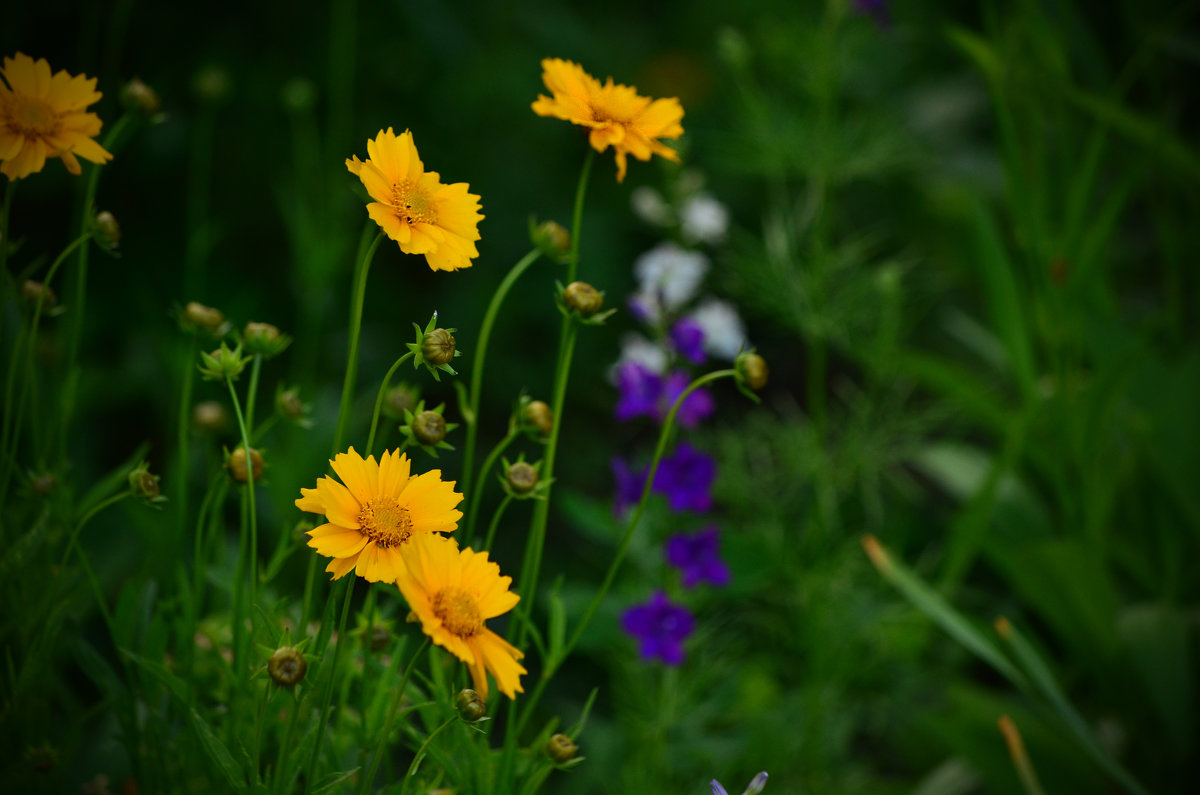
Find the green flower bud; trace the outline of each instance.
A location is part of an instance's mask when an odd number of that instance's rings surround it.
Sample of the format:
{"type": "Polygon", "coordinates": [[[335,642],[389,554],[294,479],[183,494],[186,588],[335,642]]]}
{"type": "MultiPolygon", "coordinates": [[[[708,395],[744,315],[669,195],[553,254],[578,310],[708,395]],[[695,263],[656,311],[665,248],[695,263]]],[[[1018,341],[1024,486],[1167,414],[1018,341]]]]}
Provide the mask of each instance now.
{"type": "Polygon", "coordinates": [[[578,746],[567,736],[560,733],[556,733],[550,739],[547,745],[546,750],[549,756],[556,762],[561,764],[569,761],[575,757],[578,751],[578,746]]]}
{"type": "Polygon", "coordinates": [[[160,494],[159,477],[151,473],[146,462],[142,461],[128,474],[128,481],[130,492],[134,497],[152,506],[156,506],[167,499],[160,494]]]}
{"type": "Polygon", "coordinates": [[[46,497],[53,491],[57,484],[57,479],[55,475],[51,473],[42,473],[32,478],[30,485],[30,491],[35,497],[42,498],[46,497]]]}
{"type": "Polygon", "coordinates": [[[421,353],[426,362],[436,366],[449,364],[455,356],[456,346],[455,338],[447,329],[437,328],[424,335],[422,342],[421,353]]]}
{"type": "Polygon", "coordinates": [[[566,229],[556,222],[548,220],[539,224],[531,233],[532,242],[543,254],[552,259],[561,260],[570,252],[570,234],[566,229]]]}
{"type": "Polygon", "coordinates": [[[216,434],[225,431],[229,425],[229,418],[228,413],[223,404],[217,401],[204,401],[199,403],[193,408],[192,419],[196,428],[203,431],[216,434]]]}
{"type": "Polygon", "coordinates": [[[576,312],[582,317],[589,317],[596,314],[603,306],[603,295],[591,285],[577,280],[566,286],[563,291],[563,300],[567,307],[576,312]]]}
{"type": "MultiPolygon", "coordinates": [[[[239,446],[228,455],[226,466],[231,476],[236,481],[244,484],[248,482],[245,447],[239,446]]],[[[256,448],[250,448],[250,457],[253,479],[256,482],[260,480],[264,469],[264,462],[261,454],[256,448]]]]}
{"type": "Polygon", "coordinates": [[[276,396],[276,408],[282,416],[295,422],[303,422],[306,417],[308,407],[300,399],[298,386],[279,391],[276,396]]]}
{"type": "Polygon", "coordinates": [[[508,467],[506,475],[509,486],[518,494],[526,494],[530,492],[537,486],[539,479],[539,473],[533,465],[523,461],[519,461],[508,467]]]}
{"type": "Polygon", "coordinates": [[[760,355],[752,352],[746,352],[739,355],[734,366],[740,379],[751,389],[757,391],[762,389],[767,383],[769,372],[766,362],[760,355]]]}
{"type": "Polygon", "coordinates": [[[140,112],[148,116],[154,116],[160,110],[161,102],[155,91],[138,78],[134,77],[122,88],[121,95],[122,102],[126,108],[140,112]]]}
{"type": "Polygon", "coordinates": [[[216,104],[224,100],[231,93],[232,83],[229,73],[220,66],[210,65],[197,72],[193,81],[193,88],[198,98],[207,103],[216,104]]]}
{"type": "Polygon", "coordinates": [[[305,78],[296,77],[289,80],[285,83],[281,91],[281,99],[285,109],[292,113],[301,114],[311,111],[315,105],[317,89],[313,82],[305,78]]]}
{"type": "Polygon", "coordinates": [[[486,716],[487,710],[486,703],[475,690],[468,688],[462,690],[457,694],[455,704],[459,715],[464,721],[472,723],[477,721],[486,716]]]}
{"type": "Polygon", "coordinates": [[[40,282],[29,280],[25,280],[22,285],[21,292],[22,298],[28,303],[36,306],[40,300],[43,308],[54,306],[57,302],[57,297],[53,290],[40,282]]]}
{"type": "Polygon", "coordinates": [[[243,334],[243,342],[248,353],[254,355],[261,355],[266,358],[270,358],[282,352],[292,341],[290,337],[280,332],[278,328],[271,324],[255,322],[249,322],[245,327],[243,334]]]}
{"type": "Polygon", "coordinates": [[[519,418],[523,426],[542,435],[549,435],[553,427],[553,411],[544,401],[534,400],[525,404],[521,409],[519,418]]]}
{"type": "Polygon", "coordinates": [[[183,311],[182,320],[187,326],[204,330],[215,335],[221,335],[225,322],[225,317],[221,311],[196,302],[189,302],[183,311]]]}
{"type": "Polygon", "coordinates": [[[442,415],[433,411],[423,411],[415,416],[411,424],[413,435],[421,445],[434,446],[445,439],[447,428],[446,423],[442,415]]]}
{"type": "Polygon", "coordinates": [[[206,380],[222,380],[226,378],[235,379],[240,375],[249,359],[241,354],[241,346],[232,351],[222,342],[220,348],[210,353],[201,353],[202,364],[198,367],[206,380]]]}
{"type": "Polygon", "coordinates": [[[102,211],[95,216],[93,229],[95,242],[103,248],[110,250],[114,249],[118,246],[120,239],[120,227],[114,215],[108,211],[102,211]]]}
{"type": "Polygon", "coordinates": [[[293,647],[282,647],[275,650],[267,662],[268,672],[273,681],[279,686],[290,688],[303,679],[307,671],[307,664],[301,652],[293,647]]]}
{"type": "Polygon", "coordinates": [[[403,419],[405,412],[410,412],[414,410],[419,400],[419,389],[405,382],[390,388],[386,393],[382,412],[389,418],[397,421],[403,419]]]}

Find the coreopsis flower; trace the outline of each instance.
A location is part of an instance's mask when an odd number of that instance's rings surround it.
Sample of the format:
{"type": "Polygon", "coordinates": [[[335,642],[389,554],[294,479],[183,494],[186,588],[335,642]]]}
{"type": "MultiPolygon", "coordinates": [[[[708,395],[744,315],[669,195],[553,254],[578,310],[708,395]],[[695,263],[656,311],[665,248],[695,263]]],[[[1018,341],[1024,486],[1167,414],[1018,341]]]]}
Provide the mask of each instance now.
{"type": "Polygon", "coordinates": [[[691,613],[686,607],[670,602],[662,591],[656,591],[647,603],[630,608],[622,615],[622,627],[625,632],[639,641],[639,655],[646,661],[657,658],[668,665],[677,666],[683,662],[684,654],[682,643],[694,630],[694,620],[691,613]]]}
{"type": "Polygon", "coordinates": [[[77,156],[98,164],[108,161],[113,156],[92,139],[101,131],[102,122],[97,114],[85,112],[85,108],[99,100],[103,94],[94,90],[98,79],[70,75],[63,69],[53,75],[46,59],[36,60],[19,52],[13,57],[4,57],[0,86],[0,171],[13,181],[41,171],[48,157],[59,157],[70,173],[77,175],[82,171],[77,156]]]}
{"type": "Polygon", "coordinates": [[[477,227],[481,219],[479,196],[470,193],[468,183],[442,184],[438,172],[426,172],[409,131],[397,136],[390,127],[367,142],[368,158],[364,163],[356,156],[346,160],[347,168],[361,180],[373,201],[367,205],[368,214],[405,253],[424,255],[431,269],[451,271],[472,266],[471,260],[479,255],[474,242],[480,239],[477,227]]]}
{"type": "Polygon", "coordinates": [[[454,532],[462,513],[454,508],[463,498],[454,489],[455,483],[442,481],[440,469],[413,476],[409,459],[398,451],[383,454],[378,462],[370,455],[364,460],[351,446],[348,452],[336,455],[331,464],[341,482],[329,477],[320,477],[314,489],[301,489],[302,497],[294,501],[299,510],[325,515],[328,522],[309,531],[309,545],[322,555],[333,558],[326,569],[337,580],[352,570],[369,581],[393,581],[404,572],[405,564],[400,553],[415,538],[428,534],[454,532]]]}
{"type": "Polygon", "coordinates": [[[716,463],[712,457],[694,448],[686,442],[681,442],[672,455],[662,458],[652,486],[653,490],[666,496],[671,510],[679,512],[688,511],[702,513],[711,509],[713,502],[710,489],[716,475],[716,463]]]}
{"type": "Polygon", "coordinates": [[[625,178],[628,154],[642,161],[649,161],[653,153],[678,163],[678,154],[659,139],[676,139],[684,132],[680,122],[684,113],[677,98],[654,99],[638,95],[636,88],[614,83],[611,77],[603,84],[574,62],[551,58],[542,61],[544,83],[553,96],[540,95],[532,105],[533,111],[540,116],[557,118],[590,128],[589,142],[596,151],[601,152],[611,146],[615,153],[618,182],[625,178]]]}
{"type": "Polygon", "coordinates": [[[397,585],[429,638],[469,666],[475,690],[485,702],[488,694],[487,673],[491,673],[499,690],[510,698],[523,691],[519,678],[528,671],[518,662],[525,655],[484,625],[485,620],[506,613],[518,603],[520,597],[510,591],[511,577],[501,576],[498,564],[488,560],[488,553],[459,548],[454,539],[430,533],[418,536],[399,550],[405,565],[396,578],[397,585]]]}
{"type": "Polygon", "coordinates": [[[677,534],[670,537],[664,548],[664,555],[667,563],[681,572],[683,588],[691,588],[704,581],[718,587],[728,585],[730,574],[727,564],[719,557],[719,530],[715,525],[711,525],[698,532],[677,534]]]}

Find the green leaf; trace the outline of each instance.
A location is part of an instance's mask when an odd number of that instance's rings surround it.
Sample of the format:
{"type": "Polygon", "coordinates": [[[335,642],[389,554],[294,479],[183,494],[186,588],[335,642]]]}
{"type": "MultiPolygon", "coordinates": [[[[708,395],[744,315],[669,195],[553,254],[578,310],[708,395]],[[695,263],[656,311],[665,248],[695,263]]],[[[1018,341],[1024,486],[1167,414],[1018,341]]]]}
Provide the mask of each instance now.
{"type": "Polygon", "coordinates": [[[246,781],[244,773],[222,741],[214,734],[209,726],[195,709],[188,709],[190,721],[200,740],[202,746],[209,758],[229,783],[236,791],[245,788],[246,781]]]}
{"type": "Polygon", "coordinates": [[[1176,753],[1182,760],[1193,747],[1194,723],[1192,708],[1196,676],[1189,646],[1189,620],[1185,613],[1171,605],[1141,604],[1127,607],[1118,615],[1118,632],[1125,643],[1154,705],[1158,711],[1176,753]]]}

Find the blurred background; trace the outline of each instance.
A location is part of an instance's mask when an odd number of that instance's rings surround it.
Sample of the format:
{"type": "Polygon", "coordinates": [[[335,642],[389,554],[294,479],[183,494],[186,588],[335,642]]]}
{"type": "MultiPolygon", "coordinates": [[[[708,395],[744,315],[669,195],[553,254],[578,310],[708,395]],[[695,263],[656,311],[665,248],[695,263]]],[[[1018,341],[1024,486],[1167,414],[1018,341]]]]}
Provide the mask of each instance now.
{"type": "MultiPolygon", "coordinates": [[[[106,131],[121,115],[120,86],[138,76],[161,96],[161,114],[120,139],[96,197],[121,223],[120,257],[91,256],[79,415],[69,439],[72,482],[90,485],[148,443],[148,460],[173,495],[175,416],[188,347],[176,314],[188,300],[218,307],[235,323],[272,322],[297,340],[264,370],[263,403],[285,382],[312,402],[315,427],[270,436],[262,525],[268,544],[301,518],[291,503],[322,467],[339,402],[354,251],[365,216],[357,182],[342,164],[382,128],[411,129],[426,167],[482,196],[481,256],[468,271],[438,274],[386,243],[373,263],[364,317],[356,434],[364,433],[378,379],[435,309],[470,361],[481,314],[509,267],[527,251],[530,216],[566,224],[586,142],[575,127],[532,114],[544,57],[563,57],[654,97],[677,96],[685,109],[682,164],[632,162],[622,185],[609,154],[597,158],[585,209],[580,274],[623,310],[638,256],[680,230],[647,222],[631,208],[631,192],[647,185],[668,199],[699,185],[729,210],[729,234],[703,251],[713,261],[703,290],[733,303],[772,374],[758,407],[724,384],[714,388],[717,412],[685,437],[718,460],[711,517],[681,519],[656,500],[609,600],[543,702],[545,716],[574,721],[593,686],[600,692],[580,744],[586,763],[550,779],[550,792],[706,792],[713,776],[736,792],[760,769],[771,773],[768,793],[1026,792],[996,719],[1013,718],[1046,792],[1183,792],[1195,771],[1200,517],[1200,365],[1196,320],[1200,156],[1196,144],[1200,49],[1196,3],[1144,2],[614,2],[573,7],[557,3],[152,4],[128,2],[22,4],[5,15],[0,52],[48,59],[53,68],[99,77],[106,131]],[[658,587],[678,588],[660,550],[668,534],[718,521],[731,585],[685,592],[698,623],[680,668],[640,660],[619,614],[658,587]],[[904,569],[890,584],[862,551],[871,533],[904,569]],[[960,641],[978,636],[1020,671],[1010,676],[960,641]],[[1002,614],[1020,631],[1016,642],[991,627],[1002,614]]],[[[569,616],[582,613],[621,534],[612,504],[612,457],[645,457],[657,433],[653,422],[616,422],[610,370],[636,320],[624,311],[581,336],[570,386],[543,582],[560,577],[569,616]]],[[[513,290],[492,340],[480,434],[483,451],[501,437],[518,394],[549,399],[559,317],[552,304],[557,267],[540,262],[513,290]]],[[[98,516],[85,541],[111,598],[173,575],[162,515],[131,509],[98,516]]],[[[83,186],[55,161],[22,185],[10,222],[25,251],[58,251],[70,239],[83,186]]],[[[65,654],[46,702],[74,716],[62,759],[78,782],[110,765],[113,731],[84,672],[65,654]]],[[[21,749],[57,735],[55,713],[6,718],[6,735],[21,749]]],[[[507,572],[517,568],[528,515],[524,505],[509,511],[494,552],[507,572]]],[[[234,428],[193,443],[193,504],[222,447],[236,444],[234,428]]],[[[308,553],[291,556],[272,588],[300,593],[308,553]]],[[[82,598],[65,625],[70,632],[101,633],[82,598]]],[[[458,413],[452,384],[426,384],[421,396],[458,413]]],[[[62,357],[52,320],[41,353],[48,369],[62,357]]],[[[196,400],[223,399],[220,384],[196,383],[196,400]]],[[[443,453],[437,465],[458,478],[458,454],[443,453]]],[[[5,766],[28,774],[27,756],[5,766]]]]}

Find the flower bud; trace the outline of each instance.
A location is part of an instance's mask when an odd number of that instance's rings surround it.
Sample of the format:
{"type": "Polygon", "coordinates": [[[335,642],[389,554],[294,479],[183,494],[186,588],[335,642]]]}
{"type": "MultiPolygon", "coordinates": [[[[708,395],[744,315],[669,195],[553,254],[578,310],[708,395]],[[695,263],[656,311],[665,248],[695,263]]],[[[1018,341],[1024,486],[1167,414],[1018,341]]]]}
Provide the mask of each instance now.
{"type": "Polygon", "coordinates": [[[537,486],[539,478],[539,473],[535,467],[524,461],[519,461],[508,467],[506,475],[509,486],[518,494],[527,494],[537,486]]]}
{"type": "Polygon", "coordinates": [[[381,624],[374,624],[370,629],[369,646],[370,650],[377,653],[386,649],[391,641],[392,635],[391,631],[388,627],[381,624]]]}
{"type": "Polygon", "coordinates": [[[120,227],[114,215],[108,211],[102,211],[95,216],[93,230],[95,242],[103,248],[110,250],[114,249],[118,246],[120,239],[120,227]]]}
{"type": "Polygon", "coordinates": [[[416,415],[411,424],[412,434],[421,445],[434,446],[441,442],[445,439],[447,428],[446,423],[442,415],[434,411],[423,411],[416,415]]]}
{"type": "Polygon", "coordinates": [[[386,393],[382,412],[391,419],[396,420],[403,419],[405,412],[410,412],[414,410],[419,400],[419,390],[406,382],[391,387],[386,393]]]}
{"type": "Polygon", "coordinates": [[[752,352],[748,352],[740,354],[735,363],[735,368],[742,381],[751,389],[757,391],[762,389],[767,383],[769,372],[766,362],[760,355],[752,352]]]}
{"type": "Polygon", "coordinates": [[[224,100],[231,90],[232,84],[229,73],[220,66],[210,65],[197,72],[193,81],[193,88],[198,98],[205,102],[215,104],[224,100]]]}
{"type": "Polygon", "coordinates": [[[534,400],[526,404],[521,411],[520,418],[521,423],[528,428],[534,430],[542,435],[549,435],[553,427],[553,411],[544,401],[534,400]]]}
{"type": "MultiPolygon", "coordinates": [[[[234,480],[244,484],[248,482],[245,447],[239,446],[229,454],[226,466],[234,480]]],[[[264,466],[263,459],[259,451],[254,448],[250,448],[250,458],[252,469],[253,480],[257,482],[262,476],[264,466]]]]}
{"type": "Polygon", "coordinates": [[[291,338],[283,333],[275,326],[267,323],[251,322],[245,326],[243,333],[243,342],[248,353],[254,355],[261,355],[266,358],[270,358],[282,352],[291,343],[291,338]]]}
{"type": "Polygon", "coordinates": [[[289,80],[285,83],[281,91],[281,101],[286,110],[293,113],[300,114],[310,112],[315,105],[317,89],[313,82],[305,78],[297,77],[289,80]]]}
{"type": "Polygon", "coordinates": [[[456,697],[455,704],[459,715],[464,721],[473,723],[484,717],[487,712],[486,703],[474,689],[467,688],[460,691],[456,697]]]}
{"type": "Polygon", "coordinates": [[[22,285],[21,291],[22,297],[28,303],[35,305],[40,301],[43,307],[47,307],[54,306],[57,302],[57,297],[53,290],[40,282],[29,280],[25,280],[22,285]]]}
{"type": "Polygon", "coordinates": [[[280,414],[292,421],[301,421],[305,419],[307,412],[307,407],[301,400],[299,396],[299,390],[296,386],[279,392],[276,397],[276,407],[280,414]]]}
{"type": "Polygon", "coordinates": [[[449,364],[455,356],[456,346],[455,339],[447,329],[437,328],[424,335],[422,342],[421,353],[426,362],[434,366],[449,364]]]}
{"type": "Polygon", "coordinates": [[[130,490],[134,496],[140,499],[153,500],[160,496],[159,478],[148,471],[143,464],[129,473],[128,479],[130,490]]]}
{"type": "Polygon", "coordinates": [[[126,108],[140,112],[148,116],[153,116],[160,110],[161,102],[156,92],[140,79],[134,76],[123,88],[121,94],[122,102],[126,108]]]}
{"type": "Polygon", "coordinates": [[[227,429],[229,423],[228,413],[223,404],[217,401],[204,401],[197,404],[193,409],[192,417],[194,425],[200,430],[211,433],[219,433],[227,429]]]}
{"type": "Polygon", "coordinates": [[[566,286],[563,292],[563,300],[567,307],[576,312],[583,317],[589,317],[597,313],[603,307],[603,295],[591,285],[577,280],[566,286]]]}
{"type": "Polygon", "coordinates": [[[203,377],[208,380],[236,379],[244,368],[248,358],[241,355],[241,346],[232,351],[222,342],[220,348],[210,353],[201,353],[202,363],[199,367],[203,377]]]}
{"type": "Polygon", "coordinates": [[[40,498],[47,497],[57,484],[57,479],[55,475],[51,473],[42,473],[32,478],[30,485],[30,489],[33,495],[40,498]]]}
{"type": "Polygon", "coordinates": [[[226,319],[221,311],[201,304],[197,302],[189,302],[186,306],[183,313],[183,320],[189,326],[202,329],[213,334],[220,334],[226,319]]]}
{"type": "Polygon", "coordinates": [[[275,650],[268,661],[268,672],[273,681],[279,686],[291,688],[305,677],[307,670],[307,664],[301,652],[293,647],[282,647],[275,650]]]}
{"type": "Polygon", "coordinates": [[[546,750],[549,756],[556,762],[561,764],[569,761],[575,757],[578,751],[578,746],[567,736],[560,733],[556,733],[550,739],[547,745],[546,750]]]}
{"type": "Polygon", "coordinates": [[[554,221],[548,220],[539,224],[532,232],[531,237],[533,244],[545,255],[550,258],[561,260],[570,252],[570,235],[566,229],[554,221]]]}

